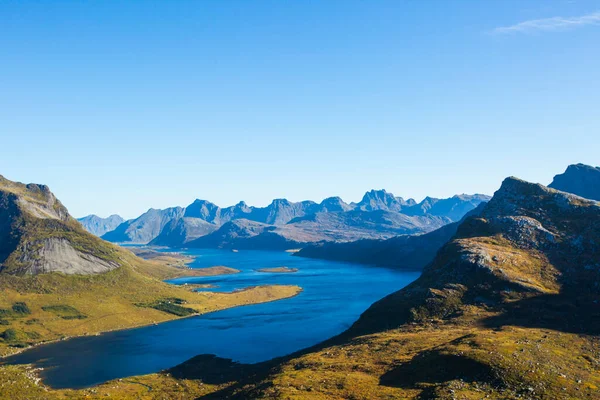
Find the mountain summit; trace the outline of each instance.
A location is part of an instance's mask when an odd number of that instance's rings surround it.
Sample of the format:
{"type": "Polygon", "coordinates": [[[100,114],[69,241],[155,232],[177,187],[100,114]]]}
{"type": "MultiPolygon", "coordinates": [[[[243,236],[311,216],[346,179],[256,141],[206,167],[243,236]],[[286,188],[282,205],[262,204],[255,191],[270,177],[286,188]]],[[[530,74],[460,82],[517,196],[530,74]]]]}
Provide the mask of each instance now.
{"type": "Polygon", "coordinates": [[[569,166],[563,174],[556,175],[549,187],[563,191],[575,194],[579,196],[594,200],[600,201],[600,167],[594,167],[583,164],[575,164],[569,166]]]}

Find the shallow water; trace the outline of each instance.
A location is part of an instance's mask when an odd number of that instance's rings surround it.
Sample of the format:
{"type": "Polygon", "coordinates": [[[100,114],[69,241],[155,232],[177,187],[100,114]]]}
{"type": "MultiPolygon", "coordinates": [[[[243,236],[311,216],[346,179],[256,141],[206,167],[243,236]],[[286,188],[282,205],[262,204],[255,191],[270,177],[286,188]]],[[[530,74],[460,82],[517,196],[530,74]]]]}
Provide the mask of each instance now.
{"type": "Polygon", "coordinates": [[[196,268],[223,265],[241,270],[239,274],[194,278],[183,278],[169,281],[176,284],[189,283],[208,283],[219,287],[206,290],[226,291],[267,284],[291,284],[301,286],[304,290],[296,297],[269,303],[240,307],[145,327],[103,334],[99,336],[75,338],[37,347],[4,360],[12,364],[32,363],[44,369],[40,375],[46,384],[55,388],[78,388],[90,386],[112,379],[156,372],[176,365],[196,355],[211,354],[245,363],[254,363],[285,355],[320,342],[344,331],[376,300],[407,285],[420,275],[416,272],[403,272],[377,267],[294,257],[284,252],[202,250],[186,252],[199,257],[189,266],[196,268]],[[269,268],[283,266],[299,269],[294,273],[272,273],[256,272],[260,268],[269,268]]]}

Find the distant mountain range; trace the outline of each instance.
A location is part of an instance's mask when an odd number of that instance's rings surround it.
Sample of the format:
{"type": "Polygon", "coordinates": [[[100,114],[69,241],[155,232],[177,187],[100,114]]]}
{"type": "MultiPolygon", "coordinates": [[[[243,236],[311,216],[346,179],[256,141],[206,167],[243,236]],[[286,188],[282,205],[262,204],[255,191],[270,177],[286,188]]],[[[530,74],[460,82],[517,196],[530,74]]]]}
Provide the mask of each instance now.
{"type": "Polygon", "coordinates": [[[286,249],[302,247],[312,243],[350,241],[368,238],[383,239],[405,234],[425,233],[459,220],[468,212],[489,199],[487,195],[458,195],[445,199],[426,198],[419,203],[412,199],[405,200],[384,190],[371,190],[365,194],[360,202],[348,204],[338,197],[330,197],[318,203],[312,201],[292,202],[286,199],[275,199],[267,207],[252,207],[243,202],[230,207],[222,208],[208,201],[198,199],[186,207],[174,207],[162,210],[151,209],[137,218],[123,222],[101,235],[99,227],[107,226],[109,222],[91,215],[80,220],[86,229],[111,242],[143,244],[174,247],[196,247],[286,249]]]}

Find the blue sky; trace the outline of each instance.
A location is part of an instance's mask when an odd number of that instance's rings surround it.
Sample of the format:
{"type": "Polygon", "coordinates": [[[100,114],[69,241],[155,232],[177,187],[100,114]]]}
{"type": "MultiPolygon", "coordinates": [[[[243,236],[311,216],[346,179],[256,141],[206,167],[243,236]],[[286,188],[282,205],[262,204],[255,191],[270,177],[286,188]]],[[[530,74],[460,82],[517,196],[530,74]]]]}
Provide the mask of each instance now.
{"type": "Polygon", "coordinates": [[[106,1],[98,2],[62,1],[2,1],[0,10],[0,174],[17,181],[47,183],[75,216],[118,213],[130,219],[148,209],[188,204],[199,197],[226,207],[243,199],[253,205],[262,205],[282,196],[295,201],[338,195],[348,201],[357,201],[370,188],[384,188],[403,197],[450,196],[456,193],[494,193],[503,178],[511,175],[546,184],[570,163],[600,164],[600,1],[354,1],[350,0],[306,1],[106,1]]]}

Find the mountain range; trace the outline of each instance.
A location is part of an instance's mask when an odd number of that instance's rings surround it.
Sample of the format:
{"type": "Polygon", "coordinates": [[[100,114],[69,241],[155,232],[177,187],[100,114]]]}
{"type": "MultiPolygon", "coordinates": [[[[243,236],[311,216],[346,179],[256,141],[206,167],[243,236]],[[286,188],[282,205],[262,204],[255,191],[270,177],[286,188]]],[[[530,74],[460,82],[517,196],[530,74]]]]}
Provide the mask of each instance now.
{"type": "MultiPolygon", "coordinates": [[[[338,197],[330,197],[319,203],[311,201],[294,202],[284,199],[275,199],[267,207],[252,207],[243,202],[230,207],[222,208],[208,201],[198,199],[186,207],[174,207],[162,210],[151,209],[137,218],[123,222],[113,229],[101,235],[103,239],[118,243],[150,244],[155,246],[283,249],[303,247],[310,243],[348,241],[370,238],[388,238],[404,234],[425,233],[459,220],[468,212],[490,198],[484,195],[459,195],[446,199],[426,198],[418,204],[414,199],[405,200],[384,190],[371,190],[365,194],[360,202],[348,204],[338,197]]],[[[108,222],[85,216],[81,221],[90,232],[98,232],[97,226],[108,222]],[[94,225],[87,221],[95,221],[94,225]]]]}

